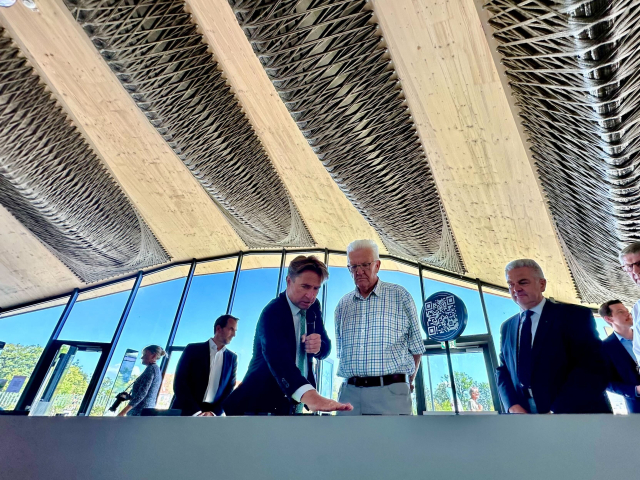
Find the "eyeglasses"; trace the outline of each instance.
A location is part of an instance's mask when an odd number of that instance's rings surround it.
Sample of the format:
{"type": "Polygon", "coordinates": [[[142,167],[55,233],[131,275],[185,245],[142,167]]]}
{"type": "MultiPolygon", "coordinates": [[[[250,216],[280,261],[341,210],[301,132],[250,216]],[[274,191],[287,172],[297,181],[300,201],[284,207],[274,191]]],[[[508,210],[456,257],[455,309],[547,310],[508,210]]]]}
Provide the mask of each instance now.
{"type": "Polygon", "coordinates": [[[374,262],[370,262],[366,263],[353,265],[349,265],[347,266],[348,270],[352,273],[356,272],[358,268],[362,268],[363,270],[367,270],[373,263],[374,262]]]}
{"type": "Polygon", "coordinates": [[[636,261],[638,262],[633,262],[635,263],[621,265],[621,269],[626,272],[631,272],[635,269],[633,268],[636,267],[640,268],[640,261],[636,261]]]}

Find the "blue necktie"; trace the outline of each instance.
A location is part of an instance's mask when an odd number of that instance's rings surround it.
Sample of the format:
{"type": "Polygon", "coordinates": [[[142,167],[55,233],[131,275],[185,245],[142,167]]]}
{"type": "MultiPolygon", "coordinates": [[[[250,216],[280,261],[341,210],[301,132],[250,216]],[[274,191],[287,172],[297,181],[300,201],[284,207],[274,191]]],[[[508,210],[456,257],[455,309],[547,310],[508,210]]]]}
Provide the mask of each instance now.
{"type": "Polygon", "coordinates": [[[531,310],[526,310],[521,317],[521,321],[523,321],[520,337],[518,360],[518,377],[522,386],[525,388],[530,388],[532,363],[532,323],[531,318],[534,312],[531,310]]]}

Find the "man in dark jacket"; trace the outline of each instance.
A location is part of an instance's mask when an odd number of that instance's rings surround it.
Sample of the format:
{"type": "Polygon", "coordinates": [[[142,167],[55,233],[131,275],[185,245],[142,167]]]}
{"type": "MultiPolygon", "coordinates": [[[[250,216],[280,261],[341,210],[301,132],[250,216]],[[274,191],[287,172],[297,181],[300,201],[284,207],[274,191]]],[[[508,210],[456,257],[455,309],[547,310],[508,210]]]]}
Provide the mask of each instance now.
{"type": "Polygon", "coordinates": [[[330,353],[331,344],[324,327],[320,305],[316,298],[323,281],[329,276],[326,266],[314,257],[297,256],[290,264],[287,277],[287,289],[265,307],[259,318],[254,339],[253,356],[246,375],[240,386],[230,395],[224,405],[226,415],[258,415],[262,414],[289,415],[302,412],[303,403],[312,411],[327,411],[348,410],[352,407],[321,396],[315,389],[316,383],[312,368],[312,358],[322,360],[330,353]]]}
{"type": "Polygon", "coordinates": [[[527,258],[510,262],[505,270],[510,293],[515,302],[520,306],[521,312],[504,322],[501,328],[501,345],[500,364],[496,372],[497,383],[504,409],[510,413],[612,413],[605,393],[607,381],[602,352],[602,343],[598,336],[593,315],[589,309],[581,306],[557,303],[544,298],[543,293],[547,285],[541,267],[534,261],[527,258]]]}
{"type": "Polygon", "coordinates": [[[238,319],[230,315],[221,315],[214,324],[214,336],[205,342],[188,344],[183,353],[178,364],[174,380],[174,400],[171,408],[182,409],[182,416],[208,416],[219,415],[223,413],[222,405],[233,390],[236,382],[237,355],[226,347],[236,335],[238,319]]]}
{"type": "Polygon", "coordinates": [[[609,379],[608,390],[623,396],[629,413],[640,413],[640,375],[637,360],[633,348],[633,316],[620,300],[611,300],[601,305],[599,312],[601,316],[613,329],[613,333],[603,341],[603,348],[608,367],[609,379]]]}

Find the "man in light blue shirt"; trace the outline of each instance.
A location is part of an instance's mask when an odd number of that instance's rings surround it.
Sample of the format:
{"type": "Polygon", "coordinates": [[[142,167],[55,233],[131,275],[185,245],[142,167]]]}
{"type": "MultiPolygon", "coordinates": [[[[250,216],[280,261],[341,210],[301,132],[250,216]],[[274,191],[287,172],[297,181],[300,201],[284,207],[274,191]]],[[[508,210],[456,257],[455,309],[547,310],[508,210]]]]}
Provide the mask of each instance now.
{"type": "Polygon", "coordinates": [[[637,359],[633,349],[633,342],[634,336],[632,315],[619,299],[603,303],[599,310],[599,314],[613,329],[613,334],[603,341],[603,351],[608,364],[609,380],[608,390],[623,396],[629,413],[640,413],[640,376],[637,359]]]}

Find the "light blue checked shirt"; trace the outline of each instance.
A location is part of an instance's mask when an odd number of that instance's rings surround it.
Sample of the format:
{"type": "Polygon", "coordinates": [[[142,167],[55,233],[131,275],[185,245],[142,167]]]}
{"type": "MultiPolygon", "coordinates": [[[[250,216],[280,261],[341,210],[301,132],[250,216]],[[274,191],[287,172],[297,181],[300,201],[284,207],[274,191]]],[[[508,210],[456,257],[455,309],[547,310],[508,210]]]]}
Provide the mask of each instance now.
{"type": "Polygon", "coordinates": [[[402,286],[378,280],[376,287],[366,299],[362,297],[357,288],[343,297],[339,302],[335,311],[336,345],[339,364],[337,375],[346,378],[352,377],[379,376],[400,373],[412,375],[415,369],[413,354],[423,354],[425,350],[419,327],[416,306],[409,292],[402,286]]]}

